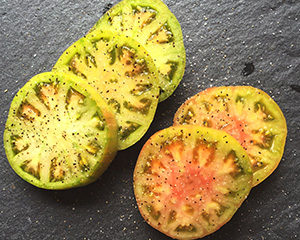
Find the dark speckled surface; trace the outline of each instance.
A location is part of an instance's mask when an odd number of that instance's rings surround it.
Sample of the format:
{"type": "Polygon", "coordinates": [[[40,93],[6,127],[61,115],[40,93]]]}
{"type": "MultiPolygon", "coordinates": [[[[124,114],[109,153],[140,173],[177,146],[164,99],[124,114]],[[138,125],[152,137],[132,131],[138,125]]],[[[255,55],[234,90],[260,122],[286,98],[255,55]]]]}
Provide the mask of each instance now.
{"type": "Polygon", "coordinates": [[[284,156],[278,168],[269,178],[252,190],[248,198],[229,223],[213,234],[204,239],[210,240],[227,239],[271,239],[300,239],[300,233],[300,175],[299,120],[300,100],[300,0],[219,0],[183,1],[165,0],[166,4],[177,17],[182,26],[187,55],[186,73],[179,87],[169,99],[159,105],[156,116],[147,134],[140,142],[129,149],[119,152],[113,163],[101,179],[87,187],[64,191],[49,191],[38,189],[28,184],[16,175],[8,164],[3,147],[2,136],[9,106],[15,93],[35,74],[50,70],[60,55],[70,44],[84,35],[110,5],[118,1],[109,1],[23,0],[2,0],[0,8],[0,106],[1,147],[0,152],[0,239],[104,239],[159,240],[170,239],[147,225],[139,214],[133,194],[132,177],[135,161],[144,142],[155,132],[172,124],[173,115],[185,99],[208,87],[226,85],[249,85],[260,88],[272,96],[281,108],[286,118],[289,131],[284,156]]]}

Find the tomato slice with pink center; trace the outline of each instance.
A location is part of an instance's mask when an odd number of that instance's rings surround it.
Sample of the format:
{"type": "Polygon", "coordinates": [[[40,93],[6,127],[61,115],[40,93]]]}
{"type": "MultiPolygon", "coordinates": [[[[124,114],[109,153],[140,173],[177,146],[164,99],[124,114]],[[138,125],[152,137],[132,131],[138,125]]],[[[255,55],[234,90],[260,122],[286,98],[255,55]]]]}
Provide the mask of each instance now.
{"type": "Polygon", "coordinates": [[[257,185],[269,176],[277,167],[283,155],[287,132],[287,127],[285,119],[279,107],[270,96],[261,90],[248,86],[232,86],[230,87],[216,87],[207,89],[188,99],[177,111],[174,118],[174,125],[182,124],[183,125],[189,124],[202,126],[225,131],[237,139],[250,156],[252,166],[254,173],[253,187],[257,185]]]}
{"type": "Polygon", "coordinates": [[[230,219],[247,196],[252,186],[252,171],[249,157],[240,144],[226,132],[198,126],[188,125],[184,126],[176,126],[165,129],[153,135],[144,146],[139,156],[134,173],[134,188],[136,198],[141,214],[150,225],[169,236],[178,239],[196,239],[212,233],[218,229],[230,219]]]}

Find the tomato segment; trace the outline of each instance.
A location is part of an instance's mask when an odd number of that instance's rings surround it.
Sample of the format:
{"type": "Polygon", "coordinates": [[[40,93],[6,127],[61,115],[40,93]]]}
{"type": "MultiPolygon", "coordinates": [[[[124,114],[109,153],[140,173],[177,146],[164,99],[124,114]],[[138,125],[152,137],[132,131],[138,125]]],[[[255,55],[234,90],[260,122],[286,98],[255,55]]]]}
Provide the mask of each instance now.
{"type": "Polygon", "coordinates": [[[97,90],[107,104],[111,107],[115,114],[119,127],[119,141],[118,146],[119,150],[128,148],[135,143],[144,135],[153,119],[158,102],[159,89],[157,83],[158,75],[157,70],[152,60],[142,46],[131,38],[122,36],[114,36],[113,32],[105,31],[93,31],[93,32],[76,42],[65,51],[54,66],[53,71],[60,71],[67,72],[80,77],[97,90]]]}
{"type": "Polygon", "coordinates": [[[117,124],[113,114],[105,103],[95,90],[77,77],[60,73],[43,73],[32,78],[17,94],[12,102],[4,134],[4,144],[8,160],[15,172],[26,181],[40,188],[53,189],[64,189],[82,186],[93,182],[105,171],[116,154],[117,148],[117,124]]]}
{"type": "Polygon", "coordinates": [[[235,139],[225,132],[197,126],[186,125],[188,126],[176,126],[165,129],[153,135],[145,144],[139,156],[134,173],[134,189],[136,198],[141,214],[150,225],[169,236],[178,239],[194,239],[202,237],[215,231],[229,220],[247,196],[252,186],[252,171],[249,158],[245,151],[235,139]]]}
{"type": "Polygon", "coordinates": [[[90,31],[91,33],[97,29],[108,29],[120,34],[120,33],[133,38],[143,45],[154,61],[159,73],[159,79],[160,91],[159,102],[163,101],[169,97],[175,90],[183,77],[186,59],[182,33],[180,25],[177,19],[164,3],[160,0],[123,0],[110,9],[95,25],[90,31]]]}
{"type": "Polygon", "coordinates": [[[188,100],[179,108],[174,117],[174,125],[183,124],[188,124],[204,126],[225,131],[237,139],[247,152],[249,154],[254,172],[254,180],[253,185],[255,186],[261,182],[266,178],[275,170],[279,163],[283,153],[287,132],[287,128],[285,119],[279,107],[267,94],[260,90],[247,86],[239,86],[237,87],[219,87],[207,89],[199,93],[188,100]]]}

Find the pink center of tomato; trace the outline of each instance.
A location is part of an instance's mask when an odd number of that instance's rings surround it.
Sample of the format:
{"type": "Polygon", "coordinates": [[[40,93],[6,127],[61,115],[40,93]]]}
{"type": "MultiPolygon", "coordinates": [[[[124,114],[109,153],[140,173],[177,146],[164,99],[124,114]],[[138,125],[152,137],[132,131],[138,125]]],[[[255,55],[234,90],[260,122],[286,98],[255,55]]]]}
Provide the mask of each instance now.
{"type": "Polygon", "coordinates": [[[171,202],[182,205],[188,202],[196,202],[203,201],[208,197],[213,194],[213,181],[215,181],[215,175],[214,177],[215,170],[210,163],[212,163],[214,156],[214,148],[200,143],[193,152],[190,148],[185,148],[179,141],[165,147],[162,152],[167,153],[160,160],[164,169],[159,176],[160,180],[166,182],[163,185],[169,186],[169,190],[166,190],[164,194],[166,199],[171,202]]]}
{"type": "MultiPolygon", "coordinates": [[[[178,167],[172,168],[175,173],[169,176],[169,181],[172,194],[168,197],[175,198],[180,201],[185,201],[192,197],[194,198],[201,192],[211,192],[212,173],[199,168],[193,163],[190,165],[188,165],[183,173],[175,174],[177,169],[179,173],[178,167]]],[[[207,195],[208,194],[202,195],[202,198],[207,195]]]]}
{"type": "Polygon", "coordinates": [[[250,133],[249,133],[247,128],[248,124],[246,120],[244,119],[239,118],[236,116],[228,116],[224,114],[219,114],[216,119],[220,119],[223,120],[218,122],[215,128],[219,130],[222,130],[228,133],[232,136],[246,149],[249,145],[252,138],[250,133]]]}

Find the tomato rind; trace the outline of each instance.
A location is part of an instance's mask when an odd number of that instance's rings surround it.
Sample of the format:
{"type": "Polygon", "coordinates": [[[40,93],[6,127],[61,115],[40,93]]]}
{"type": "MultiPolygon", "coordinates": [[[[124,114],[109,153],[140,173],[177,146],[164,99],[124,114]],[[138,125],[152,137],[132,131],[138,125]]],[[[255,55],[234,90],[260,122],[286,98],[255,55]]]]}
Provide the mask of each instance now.
{"type": "Polygon", "coordinates": [[[225,132],[192,125],[174,126],[155,133],[144,145],[139,155],[134,172],[134,191],[139,210],[141,214],[148,224],[165,234],[176,239],[195,239],[203,237],[215,231],[228,222],[248,195],[252,186],[252,171],[250,161],[246,152],[235,139],[225,132]],[[214,153],[213,158],[205,157],[206,149],[214,153]],[[195,150],[203,151],[202,144],[207,145],[202,155],[195,150]],[[233,161],[229,160],[231,152],[235,152],[233,161]],[[236,171],[238,175],[233,174],[236,171]]]}
{"type": "MultiPolygon", "coordinates": [[[[116,154],[117,150],[117,124],[114,115],[110,109],[94,89],[79,78],[63,73],[53,73],[47,72],[36,75],[25,84],[17,93],[12,102],[5,127],[4,136],[4,146],[8,161],[15,172],[23,179],[36,187],[53,190],[58,190],[79,187],[89,184],[97,180],[109,166],[116,154]],[[39,97],[36,93],[38,84],[49,85],[55,83],[60,87],[72,89],[82,95],[98,115],[101,119],[100,123],[95,117],[94,123],[90,122],[84,121],[85,125],[81,126],[83,132],[85,132],[84,128],[92,130],[87,130],[91,136],[99,132],[92,125],[101,123],[101,131],[99,130],[100,135],[105,137],[94,143],[101,144],[100,149],[95,149],[94,156],[89,159],[89,154],[85,155],[84,152],[80,157],[84,164],[89,164],[90,169],[79,170],[79,163],[73,159],[68,159],[70,156],[75,158],[72,154],[75,150],[68,149],[69,145],[65,145],[67,140],[72,144],[77,144],[73,138],[71,132],[75,129],[71,129],[72,122],[64,122],[62,118],[73,120],[68,115],[71,110],[55,108],[50,110],[44,105],[39,97]],[[62,180],[50,181],[51,175],[56,173],[50,173],[51,167],[48,165],[55,164],[55,157],[66,159],[69,165],[74,160],[77,169],[67,166],[66,167],[70,173],[66,178],[62,180]],[[41,109],[39,119],[26,119],[18,113],[21,105],[29,99],[30,103],[29,106],[36,106],[41,109]],[[19,134],[18,138],[28,136],[32,136],[29,144],[36,146],[33,148],[19,148],[20,152],[14,150],[13,143],[15,134],[19,134]],[[47,126],[50,125],[52,120],[58,122],[54,125],[58,132],[54,132],[50,127],[47,131],[47,126]],[[24,166],[31,161],[37,161],[37,168],[24,166]],[[26,161],[26,151],[33,158],[26,161]],[[63,152],[56,152],[52,149],[56,146],[63,152]],[[46,156],[53,156],[51,164],[46,156]],[[52,148],[50,146],[52,142],[57,142],[52,148]],[[44,178],[42,174],[50,176],[44,178]],[[58,134],[63,132],[63,137],[58,134]],[[37,130],[45,129],[42,132],[37,130]],[[42,103],[38,104],[39,100],[42,103]]],[[[59,106],[64,106],[67,94],[62,97],[62,92],[57,92],[59,106]],[[63,98],[65,100],[59,103],[63,98]]],[[[77,150],[83,152],[83,148],[76,146],[77,150]]]]}
{"type": "Polygon", "coordinates": [[[250,86],[225,86],[223,87],[213,87],[205,90],[195,95],[182,104],[175,114],[173,121],[174,125],[185,124],[191,124],[209,127],[226,131],[236,138],[246,150],[250,157],[254,173],[253,187],[257,185],[266,179],[277,167],[283,155],[287,133],[287,127],[285,118],[280,108],[272,98],[268,94],[261,90],[250,86]]]}

